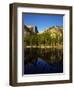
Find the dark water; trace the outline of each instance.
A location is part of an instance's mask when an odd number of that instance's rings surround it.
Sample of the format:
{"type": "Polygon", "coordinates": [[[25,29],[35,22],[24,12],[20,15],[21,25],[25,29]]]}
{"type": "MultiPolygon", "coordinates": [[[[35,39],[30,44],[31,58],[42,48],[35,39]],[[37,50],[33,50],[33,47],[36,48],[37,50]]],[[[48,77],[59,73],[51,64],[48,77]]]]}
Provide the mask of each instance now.
{"type": "Polygon", "coordinates": [[[62,73],[63,71],[63,50],[61,49],[52,48],[50,49],[42,49],[30,48],[32,49],[28,48],[24,50],[24,74],[35,74],[50,73],[62,73]]]}

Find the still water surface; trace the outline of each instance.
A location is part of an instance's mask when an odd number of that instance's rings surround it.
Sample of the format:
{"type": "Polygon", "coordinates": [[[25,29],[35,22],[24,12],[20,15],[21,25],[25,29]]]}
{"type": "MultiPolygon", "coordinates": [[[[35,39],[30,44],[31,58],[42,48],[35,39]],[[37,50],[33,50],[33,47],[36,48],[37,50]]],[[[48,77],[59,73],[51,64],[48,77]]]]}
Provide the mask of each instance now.
{"type": "Polygon", "coordinates": [[[50,73],[62,73],[63,71],[63,50],[61,49],[52,48],[48,49],[40,49],[36,48],[38,49],[34,48],[26,48],[28,49],[24,49],[24,74],[35,74],[50,73]]]}

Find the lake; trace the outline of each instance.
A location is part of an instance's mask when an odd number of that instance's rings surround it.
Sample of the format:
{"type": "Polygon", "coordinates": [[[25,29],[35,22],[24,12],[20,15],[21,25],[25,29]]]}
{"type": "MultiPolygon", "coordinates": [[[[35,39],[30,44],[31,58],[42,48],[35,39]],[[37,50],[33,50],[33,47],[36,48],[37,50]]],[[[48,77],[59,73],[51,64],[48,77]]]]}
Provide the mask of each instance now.
{"type": "Polygon", "coordinates": [[[24,51],[24,74],[40,74],[44,73],[42,74],[46,73],[44,74],[49,73],[63,73],[63,49],[49,48],[42,48],[44,49],[40,48],[25,48],[24,51]]]}

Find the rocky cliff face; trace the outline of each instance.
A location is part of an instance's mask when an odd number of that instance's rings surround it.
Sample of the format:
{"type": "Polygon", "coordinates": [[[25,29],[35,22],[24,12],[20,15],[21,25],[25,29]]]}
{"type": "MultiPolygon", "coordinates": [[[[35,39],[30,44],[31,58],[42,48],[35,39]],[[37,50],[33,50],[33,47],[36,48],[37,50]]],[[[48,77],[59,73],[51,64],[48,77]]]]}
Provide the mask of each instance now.
{"type": "Polygon", "coordinates": [[[38,33],[37,26],[28,25],[24,25],[24,34],[29,35],[38,33]]]}
{"type": "Polygon", "coordinates": [[[51,32],[55,33],[60,32],[58,33],[63,33],[63,27],[61,26],[53,26],[49,28],[48,27],[45,31],[44,29],[44,32],[51,32]]]}

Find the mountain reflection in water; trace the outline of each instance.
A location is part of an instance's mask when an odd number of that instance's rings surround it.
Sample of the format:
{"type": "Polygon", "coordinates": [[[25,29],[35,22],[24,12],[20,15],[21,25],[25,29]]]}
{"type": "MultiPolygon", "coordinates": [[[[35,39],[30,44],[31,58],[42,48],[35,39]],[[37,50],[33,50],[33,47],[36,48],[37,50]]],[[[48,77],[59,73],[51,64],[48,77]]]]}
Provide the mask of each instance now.
{"type": "Polygon", "coordinates": [[[49,48],[51,49],[40,49],[36,48],[38,49],[34,48],[28,48],[24,49],[24,74],[35,74],[50,73],[62,73],[63,71],[63,49],[49,48]]]}

